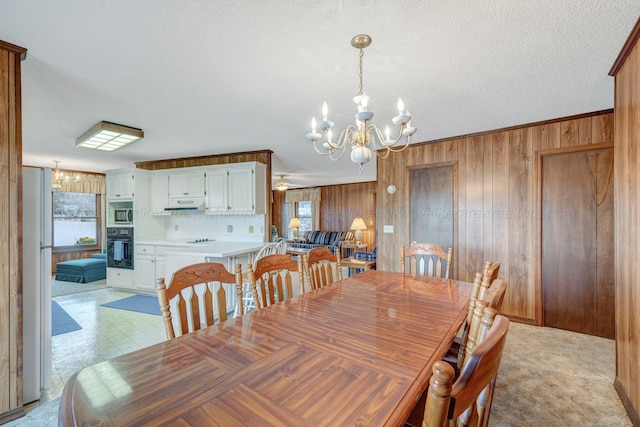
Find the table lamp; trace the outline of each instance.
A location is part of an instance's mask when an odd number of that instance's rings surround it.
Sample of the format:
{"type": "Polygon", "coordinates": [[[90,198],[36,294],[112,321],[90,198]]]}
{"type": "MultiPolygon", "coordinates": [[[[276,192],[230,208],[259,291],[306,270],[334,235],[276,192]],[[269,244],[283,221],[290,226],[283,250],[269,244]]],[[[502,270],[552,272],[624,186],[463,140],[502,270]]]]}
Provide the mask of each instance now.
{"type": "Polygon", "coordinates": [[[301,225],[300,221],[297,217],[293,217],[290,221],[288,227],[292,229],[292,235],[295,240],[298,236],[298,229],[301,225]]]}
{"type": "Polygon", "coordinates": [[[358,217],[353,220],[350,229],[355,231],[356,244],[360,244],[362,239],[362,230],[366,230],[367,228],[365,223],[363,219],[359,217],[358,217]]]}

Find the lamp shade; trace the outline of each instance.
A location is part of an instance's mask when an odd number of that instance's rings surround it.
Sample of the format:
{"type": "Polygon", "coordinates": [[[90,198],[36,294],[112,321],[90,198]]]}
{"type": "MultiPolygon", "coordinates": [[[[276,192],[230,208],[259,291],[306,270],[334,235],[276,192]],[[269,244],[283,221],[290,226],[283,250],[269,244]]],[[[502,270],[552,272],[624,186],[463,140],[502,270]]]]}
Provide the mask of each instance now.
{"type": "Polygon", "coordinates": [[[358,217],[353,220],[353,221],[350,228],[352,230],[365,230],[368,228],[367,227],[363,219],[359,217],[358,217]]]}
{"type": "Polygon", "coordinates": [[[293,217],[290,221],[288,226],[290,227],[288,228],[299,228],[301,225],[300,221],[297,217],[293,217]]]}
{"type": "Polygon", "coordinates": [[[367,228],[365,223],[363,219],[359,217],[358,217],[353,220],[353,221],[350,228],[355,231],[355,235],[356,241],[359,245],[360,244],[362,240],[362,230],[366,230],[367,228]]]}

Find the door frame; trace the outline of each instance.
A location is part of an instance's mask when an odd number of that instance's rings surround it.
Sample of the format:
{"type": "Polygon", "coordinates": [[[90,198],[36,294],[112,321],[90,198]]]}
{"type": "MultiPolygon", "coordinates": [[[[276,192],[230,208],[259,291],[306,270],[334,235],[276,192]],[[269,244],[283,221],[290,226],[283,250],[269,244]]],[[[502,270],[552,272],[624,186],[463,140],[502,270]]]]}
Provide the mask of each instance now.
{"type": "MultiPolygon", "coordinates": [[[[534,225],[534,254],[536,257],[534,264],[534,321],[536,326],[544,326],[544,294],[542,276],[542,177],[542,166],[544,157],[562,154],[567,154],[594,151],[598,151],[615,148],[613,141],[602,143],[568,147],[556,148],[541,150],[536,151],[535,164],[535,193],[536,205],[534,225]]],[[[614,210],[615,208],[615,198],[614,200],[614,210]]]]}

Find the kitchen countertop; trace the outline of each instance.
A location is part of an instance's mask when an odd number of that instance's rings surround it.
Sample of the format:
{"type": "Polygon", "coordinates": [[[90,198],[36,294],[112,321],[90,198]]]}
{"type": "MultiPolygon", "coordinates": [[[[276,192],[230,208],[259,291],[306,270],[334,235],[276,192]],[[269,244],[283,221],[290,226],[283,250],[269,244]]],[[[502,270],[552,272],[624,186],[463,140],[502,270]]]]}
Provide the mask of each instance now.
{"type": "Polygon", "coordinates": [[[219,240],[195,243],[188,243],[184,241],[166,240],[139,240],[135,244],[142,244],[160,246],[175,247],[175,250],[167,251],[164,255],[191,255],[195,253],[204,256],[221,258],[239,255],[251,252],[257,252],[267,243],[263,242],[220,241],[219,240]]]}

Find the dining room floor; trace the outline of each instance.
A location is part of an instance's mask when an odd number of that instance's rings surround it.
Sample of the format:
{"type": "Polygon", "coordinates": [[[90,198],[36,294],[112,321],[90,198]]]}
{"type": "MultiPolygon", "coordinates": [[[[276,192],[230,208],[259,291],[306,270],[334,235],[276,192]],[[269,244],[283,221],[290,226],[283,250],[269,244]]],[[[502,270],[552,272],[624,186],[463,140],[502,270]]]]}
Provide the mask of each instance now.
{"type": "MultiPolygon", "coordinates": [[[[633,426],[613,387],[615,372],[615,342],[611,340],[550,328],[531,326],[512,322],[500,368],[489,426],[561,426],[578,424],[588,426],[633,426]]],[[[58,403],[65,383],[73,373],[80,369],[162,341],[166,339],[161,316],[104,307],[100,305],[132,295],[109,287],[85,292],[53,297],[83,329],[52,337],[52,376],[51,387],[43,392],[41,401],[27,406],[27,413],[24,417],[5,424],[5,426],[57,426],[58,403]]]]}

